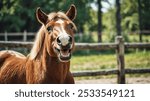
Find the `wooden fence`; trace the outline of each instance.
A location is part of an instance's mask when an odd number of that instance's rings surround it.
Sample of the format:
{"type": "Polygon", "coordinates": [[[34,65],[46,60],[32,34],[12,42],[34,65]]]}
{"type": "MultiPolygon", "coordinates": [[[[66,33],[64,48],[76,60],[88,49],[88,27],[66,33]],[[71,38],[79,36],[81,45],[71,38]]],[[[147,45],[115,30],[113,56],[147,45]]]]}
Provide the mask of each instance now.
{"type": "MultiPolygon", "coordinates": [[[[23,41],[24,42],[33,41],[35,38],[36,33],[34,32],[29,32],[26,31],[22,32],[14,33],[10,33],[4,32],[6,33],[0,33],[0,40],[3,41],[1,40],[6,41],[10,41],[12,40],[15,41],[13,40],[18,41],[23,41]]],[[[80,40],[82,40],[83,34],[76,34],[74,35],[80,38],[80,40]]]]}
{"type": "MultiPolygon", "coordinates": [[[[12,33],[4,32],[6,33],[0,33],[0,40],[8,41],[13,40],[19,41],[17,40],[26,42],[29,41],[33,41],[36,34],[36,32],[28,32],[25,30],[24,32],[12,33]]],[[[150,35],[150,30],[143,30],[141,31],[127,32],[129,35],[134,34],[146,35],[150,35]]],[[[83,34],[80,33],[79,35],[79,33],[74,35],[79,37],[79,40],[82,40],[83,34]]]]}
{"type": "MultiPolygon", "coordinates": [[[[89,71],[79,72],[75,72],[73,73],[74,77],[89,76],[107,75],[113,74],[117,74],[117,82],[120,84],[124,84],[126,80],[125,79],[125,74],[143,73],[150,73],[150,68],[142,69],[144,68],[140,69],[125,69],[125,54],[124,56],[125,52],[125,49],[130,48],[140,48],[138,49],[145,48],[150,48],[150,43],[125,43],[122,37],[121,36],[117,36],[116,39],[115,43],[76,43],[75,51],[76,50],[84,50],[88,49],[93,50],[107,50],[112,49],[116,50],[117,60],[117,69],[108,70],[98,71],[89,71]]],[[[13,48],[20,47],[31,48],[33,44],[32,42],[20,42],[6,41],[8,42],[4,41],[0,41],[0,47],[6,47],[13,48]]]]}
{"type": "Polygon", "coordinates": [[[13,38],[20,37],[22,37],[18,39],[21,41],[24,41],[25,42],[29,40],[29,39],[27,38],[32,36],[34,38],[36,34],[32,32],[28,32],[24,31],[23,33],[18,32],[20,33],[10,33],[4,32],[6,33],[0,33],[0,38],[4,40],[5,41],[9,41],[9,37],[13,38]]]}

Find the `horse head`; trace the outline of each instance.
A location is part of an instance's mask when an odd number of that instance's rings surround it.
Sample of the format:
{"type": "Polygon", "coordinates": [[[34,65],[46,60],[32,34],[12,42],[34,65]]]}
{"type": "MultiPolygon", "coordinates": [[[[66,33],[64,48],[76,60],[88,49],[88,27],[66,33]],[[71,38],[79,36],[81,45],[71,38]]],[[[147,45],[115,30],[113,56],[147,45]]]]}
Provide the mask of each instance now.
{"type": "Polygon", "coordinates": [[[71,55],[74,47],[74,32],[76,29],[76,27],[73,21],[75,18],[77,13],[75,5],[71,5],[69,9],[66,13],[60,12],[55,12],[48,14],[44,13],[40,8],[37,8],[36,15],[38,21],[44,26],[45,38],[45,43],[47,52],[50,56],[54,57],[58,57],[61,62],[67,62],[71,59],[71,55]]]}

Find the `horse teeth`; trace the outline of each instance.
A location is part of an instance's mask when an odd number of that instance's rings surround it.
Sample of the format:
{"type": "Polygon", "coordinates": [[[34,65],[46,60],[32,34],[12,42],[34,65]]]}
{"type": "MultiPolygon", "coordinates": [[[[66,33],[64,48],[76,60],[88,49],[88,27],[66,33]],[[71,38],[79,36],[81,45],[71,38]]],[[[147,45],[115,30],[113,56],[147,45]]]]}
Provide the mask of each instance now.
{"type": "Polygon", "coordinates": [[[70,55],[70,53],[66,53],[64,54],[61,50],[60,55],[64,57],[69,57],[70,55]]]}

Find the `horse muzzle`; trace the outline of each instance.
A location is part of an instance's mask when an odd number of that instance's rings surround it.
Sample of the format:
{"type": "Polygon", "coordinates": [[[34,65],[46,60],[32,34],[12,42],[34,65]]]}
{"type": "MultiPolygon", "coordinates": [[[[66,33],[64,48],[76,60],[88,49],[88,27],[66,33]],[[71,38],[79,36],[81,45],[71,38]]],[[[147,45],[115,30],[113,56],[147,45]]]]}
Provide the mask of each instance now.
{"type": "Polygon", "coordinates": [[[58,56],[59,59],[61,62],[68,62],[71,59],[71,51],[72,51],[72,38],[70,36],[66,42],[64,41],[64,43],[63,43],[63,41],[60,40],[59,37],[57,38],[57,47],[55,47],[55,49],[54,49],[56,52],[58,56]],[[65,43],[65,44],[64,44],[65,43]]]}

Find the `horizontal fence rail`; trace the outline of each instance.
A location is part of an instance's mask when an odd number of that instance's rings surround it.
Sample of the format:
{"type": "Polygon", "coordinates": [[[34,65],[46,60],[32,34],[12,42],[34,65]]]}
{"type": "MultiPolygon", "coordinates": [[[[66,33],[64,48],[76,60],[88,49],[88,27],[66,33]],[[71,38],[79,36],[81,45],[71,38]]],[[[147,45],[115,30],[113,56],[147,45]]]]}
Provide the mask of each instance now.
{"type": "MultiPolygon", "coordinates": [[[[73,74],[74,77],[89,76],[107,75],[113,74],[117,74],[117,82],[120,84],[124,84],[125,82],[125,74],[129,74],[142,73],[150,73],[150,68],[146,68],[146,69],[141,68],[135,69],[137,68],[131,69],[125,69],[125,58],[124,60],[125,53],[125,49],[131,48],[135,49],[136,48],[140,49],[143,48],[150,48],[150,43],[128,43],[124,42],[122,37],[121,36],[117,36],[119,37],[116,37],[116,41],[113,43],[75,43],[75,50],[107,50],[112,49],[116,50],[117,60],[117,69],[108,70],[94,71],[75,72],[73,74]]],[[[33,42],[29,42],[7,41],[0,41],[0,48],[24,48],[31,49],[32,45],[33,47],[33,42]]]]}
{"type": "Polygon", "coordinates": [[[33,42],[25,42],[11,41],[0,41],[0,48],[3,47],[16,48],[20,47],[18,48],[22,47],[20,48],[26,48],[30,49],[33,45],[33,42]]]}
{"type": "Polygon", "coordinates": [[[112,69],[114,70],[108,70],[94,71],[88,71],[78,72],[74,72],[73,75],[75,77],[88,76],[95,76],[104,75],[117,74],[118,72],[118,70],[116,69],[112,69]]]}
{"type": "MultiPolygon", "coordinates": [[[[94,76],[107,75],[118,74],[118,69],[110,69],[112,70],[108,70],[94,71],[89,71],[77,72],[73,72],[73,76],[76,77],[89,76],[94,76]]],[[[150,73],[150,68],[133,68],[131,69],[125,69],[125,74],[130,74],[143,73],[150,73]]]]}
{"type": "MultiPolygon", "coordinates": [[[[116,49],[117,47],[117,43],[76,43],[75,46],[75,50],[88,50],[86,49],[93,50],[103,50],[112,49],[116,49]]],[[[0,47],[4,47],[15,48],[21,47],[22,48],[29,48],[29,49],[33,46],[33,42],[27,42],[11,41],[0,41],[0,47]]],[[[138,49],[143,48],[150,48],[150,43],[126,43],[124,44],[125,48],[140,48],[138,49]]]]}
{"type": "Polygon", "coordinates": [[[23,36],[25,33],[29,36],[35,36],[37,34],[33,32],[34,33],[30,32],[25,32],[27,31],[24,32],[20,33],[22,32],[16,33],[0,33],[0,36],[6,36],[4,35],[11,36],[23,36]]]}

